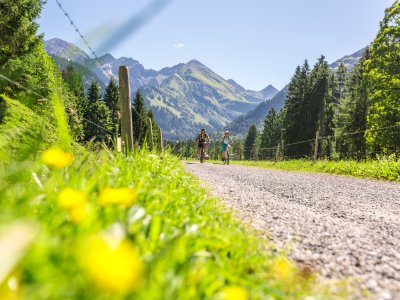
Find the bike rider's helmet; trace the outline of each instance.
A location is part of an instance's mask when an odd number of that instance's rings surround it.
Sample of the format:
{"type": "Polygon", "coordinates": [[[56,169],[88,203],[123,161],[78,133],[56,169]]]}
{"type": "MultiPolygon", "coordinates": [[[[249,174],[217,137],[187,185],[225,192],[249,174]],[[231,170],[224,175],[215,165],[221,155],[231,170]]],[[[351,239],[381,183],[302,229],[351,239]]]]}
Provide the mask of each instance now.
{"type": "Polygon", "coordinates": [[[202,133],[203,132],[207,130],[205,128],[201,128],[202,133]]]}
{"type": "Polygon", "coordinates": [[[225,131],[224,134],[228,134],[229,135],[230,134],[229,131],[225,131]]]}

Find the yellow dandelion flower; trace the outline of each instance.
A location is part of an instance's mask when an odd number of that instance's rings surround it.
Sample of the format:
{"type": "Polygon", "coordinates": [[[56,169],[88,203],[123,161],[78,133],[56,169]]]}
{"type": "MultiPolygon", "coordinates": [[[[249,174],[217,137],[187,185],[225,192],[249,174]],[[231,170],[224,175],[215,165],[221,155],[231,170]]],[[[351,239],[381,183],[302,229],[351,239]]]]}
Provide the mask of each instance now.
{"type": "Polygon", "coordinates": [[[248,292],[243,288],[239,286],[228,286],[222,289],[222,299],[225,300],[247,300],[248,298],[248,292]]]}
{"type": "Polygon", "coordinates": [[[72,207],[69,211],[70,216],[71,220],[75,223],[80,223],[87,217],[88,213],[88,205],[86,204],[82,204],[84,205],[79,205],[72,207]]]}
{"type": "Polygon", "coordinates": [[[128,207],[133,204],[133,203],[136,199],[136,191],[130,188],[104,188],[100,193],[98,200],[98,203],[103,206],[107,205],[108,204],[115,204],[124,206],[128,207]]]}
{"type": "Polygon", "coordinates": [[[135,291],[141,286],[143,280],[144,266],[137,251],[131,242],[127,240],[119,240],[113,237],[107,236],[99,236],[89,240],[83,249],[81,258],[82,264],[91,279],[102,289],[124,294],[135,291]]]}
{"type": "Polygon", "coordinates": [[[70,208],[74,206],[82,204],[87,202],[87,196],[85,192],[77,190],[70,188],[65,188],[59,193],[58,198],[58,202],[61,207],[66,208],[70,208]]]}
{"type": "Polygon", "coordinates": [[[68,166],[72,163],[73,159],[72,153],[66,152],[58,148],[51,148],[47,150],[42,154],[42,162],[51,167],[58,168],[60,169],[68,166]]]}
{"type": "Polygon", "coordinates": [[[88,206],[87,197],[86,193],[82,191],[78,191],[71,188],[65,188],[59,193],[58,197],[58,201],[59,205],[68,211],[71,219],[74,223],[79,223],[84,220],[88,213],[88,206]]]}
{"type": "Polygon", "coordinates": [[[271,268],[272,276],[276,279],[280,281],[288,283],[294,280],[296,274],[296,270],[294,265],[287,259],[283,257],[282,257],[275,259],[272,263],[271,268]]]}

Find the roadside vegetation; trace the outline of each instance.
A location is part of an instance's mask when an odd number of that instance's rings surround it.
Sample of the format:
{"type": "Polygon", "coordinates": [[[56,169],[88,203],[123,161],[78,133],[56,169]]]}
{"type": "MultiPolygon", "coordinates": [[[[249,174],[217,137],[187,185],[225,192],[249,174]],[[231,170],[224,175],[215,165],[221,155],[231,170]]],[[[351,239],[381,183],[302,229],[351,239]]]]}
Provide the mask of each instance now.
{"type": "Polygon", "coordinates": [[[41,155],[40,159],[14,163],[9,167],[1,170],[0,203],[2,210],[0,217],[0,258],[1,264],[0,299],[207,299],[303,299],[312,295],[319,299],[330,299],[330,294],[316,284],[314,275],[299,269],[282,254],[271,252],[272,245],[256,236],[255,232],[234,219],[228,211],[207,195],[206,191],[199,187],[199,182],[185,172],[176,158],[166,153],[164,157],[143,150],[125,156],[105,150],[95,154],[84,150],[78,155],[55,148],[50,148],[41,155]]]}
{"type": "Polygon", "coordinates": [[[384,157],[359,162],[354,160],[342,160],[338,161],[320,160],[316,162],[308,159],[300,159],[274,162],[276,161],[231,161],[231,164],[237,164],[272,169],[294,171],[317,172],[344,175],[348,175],[361,178],[369,178],[393,181],[400,181],[400,160],[394,156],[384,157]]]}

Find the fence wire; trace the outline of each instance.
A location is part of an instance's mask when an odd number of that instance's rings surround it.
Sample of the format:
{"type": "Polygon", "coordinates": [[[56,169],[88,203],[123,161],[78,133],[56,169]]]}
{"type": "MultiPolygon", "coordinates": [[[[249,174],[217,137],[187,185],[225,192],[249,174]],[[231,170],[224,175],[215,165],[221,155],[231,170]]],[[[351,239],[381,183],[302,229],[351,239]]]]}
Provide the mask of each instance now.
{"type": "MultiPolygon", "coordinates": [[[[103,71],[106,77],[110,80],[115,77],[113,75],[108,73],[108,72],[103,66],[101,63],[99,58],[93,48],[84,36],[72,18],[70,13],[67,11],[59,0],[55,0],[58,6],[68,20],[70,24],[71,25],[82,40],[93,56],[97,66],[103,71]]],[[[148,128],[147,121],[143,119],[142,115],[137,111],[133,105],[131,107],[132,109],[135,113],[143,122],[145,127],[148,128]]]]}

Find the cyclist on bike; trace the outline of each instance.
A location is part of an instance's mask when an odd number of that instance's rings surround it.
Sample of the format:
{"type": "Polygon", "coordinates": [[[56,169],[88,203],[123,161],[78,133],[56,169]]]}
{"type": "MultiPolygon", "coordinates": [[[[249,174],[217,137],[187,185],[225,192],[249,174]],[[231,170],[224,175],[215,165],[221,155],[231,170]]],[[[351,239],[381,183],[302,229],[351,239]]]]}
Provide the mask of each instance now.
{"type": "Polygon", "coordinates": [[[227,160],[227,157],[230,146],[234,144],[233,140],[230,135],[229,131],[225,131],[222,140],[222,144],[221,149],[222,147],[222,154],[221,152],[222,159],[224,162],[224,164],[229,164],[229,160],[227,160]]]}
{"type": "Polygon", "coordinates": [[[207,133],[205,128],[202,128],[198,135],[196,139],[196,141],[198,144],[198,157],[200,158],[201,153],[201,149],[204,149],[205,156],[207,157],[206,150],[207,152],[207,142],[210,143],[210,139],[208,133],[207,133]]]}

